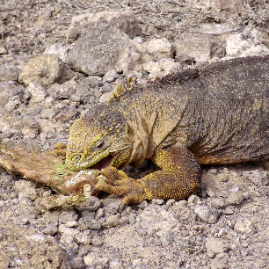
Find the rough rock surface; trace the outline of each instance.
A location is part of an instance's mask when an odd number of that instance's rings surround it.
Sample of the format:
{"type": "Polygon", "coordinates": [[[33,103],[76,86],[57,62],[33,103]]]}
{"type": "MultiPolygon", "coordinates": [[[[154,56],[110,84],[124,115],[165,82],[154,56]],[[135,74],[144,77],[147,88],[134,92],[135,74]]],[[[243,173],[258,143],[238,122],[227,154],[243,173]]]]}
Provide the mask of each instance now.
{"type": "Polygon", "coordinates": [[[67,41],[71,42],[75,41],[81,34],[82,30],[91,26],[95,26],[101,23],[107,23],[111,25],[115,26],[132,38],[136,37],[141,35],[141,28],[139,22],[136,18],[134,13],[129,10],[123,12],[111,11],[104,11],[96,13],[87,13],[76,16],[73,17],[67,33],[67,41]]]}
{"type": "MultiPolygon", "coordinates": [[[[137,83],[145,84],[146,80],[176,68],[185,68],[206,60],[211,62],[228,57],[268,54],[269,42],[268,28],[269,24],[269,4],[265,1],[225,0],[211,1],[207,0],[173,1],[58,1],[25,1],[5,0],[0,3],[0,140],[19,148],[23,143],[29,151],[49,150],[58,142],[66,142],[70,126],[76,118],[86,112],[92,102],[97,102],[128,77],[137,77],[137,83]],[[101,35],[93,35],[97,53],[86,63],[82,63],[79,72],[73,70],[71,76],[63,80],[57,68],[61,58],[62,66],[74,68],[75,58],[67,61],[67,54],[77,50],[76,57],[84,55],[85,51],[79,49],[81,30],[95,26],[101,35]],[[28,62],[37,57],[44,59],[36,64],[41,66],[51,53],[59,58],[49,69],[23,85],[17,81],[28,62]],[[153,48],[164,38],[169,52],[161,55],[156,50],[148,51],[147,44],[151,44],[153,48]],[[98,38],[103,37],[100,31],[103,23],[110,23],[111,34],[106,36],[102,43],[98,38]],[[88,73],[86,66],[102,62],[94,67],[98,72],[88,73]],[[70,38],[72,30],[76,40],[73,44],[65,44],[70,38]],[[112,12],[108,17],[105,12],[112,12]],[[104,54],[100,53],[103,45],[104,54]],[[126,21],[128,11],[130,15],[126,21]]],[[[118,197],[88,197],[82,205],[68,210],[46,210],[40,214],[38,201],[42,198],[56,199],[57,195],[49,188],[27,181],[0,168],[0,268],[7,268],[158,268],[200,268],[204,269],[231,268],[268,268],[269,200],[268,164],[253,163],[230,166],[203,167],[202,190],[184,201],[156,200],[133,206],[124,206],[118,197]]],[[[147,161],[139,170],[128,167],[126,172],[133,177],[139,178],[157,169],[147,161]]],[[[28,77],[37,71],[30,67],[28,77]]]]}
{"type": "Polygon", "coordinates": [[[1,257],[0,262],[0,267],[3,268],[55,268],[67,269],[71,268],[66,252],[64,250],[57,242],[53,237],[44,235],[44,234],[33,229],[25,228],[19,225],[15,225],[11,223],[6,223],[2,225],[0,223],[0,253],[1,257]]]}
{"type": "Polygon", "coordinates": [[[116,27],[102,22],[101,24],[90,26],[82,31],[82,37],[75,42],[74,47],[68,54],[67,61],[76,71],[82,72],[88,75],[102,76],[111,69],[116,68],[119,73],[125,70],[132,70],[134,67],[134,63],[139,60],[140,56],[135,46],[128,36],[116,27]]]}
{"type": "Polygon", "coordinates": [[[19,76],[19,82],[20,82],[27,86],[32,82],[39,82],[42,86],[47,88],[56,82],[63,82],[72,78],[71,70],[66,66],[62,62],[57,56],[44,54],[36,57],[31,60],[23,67],[19,76]]]}

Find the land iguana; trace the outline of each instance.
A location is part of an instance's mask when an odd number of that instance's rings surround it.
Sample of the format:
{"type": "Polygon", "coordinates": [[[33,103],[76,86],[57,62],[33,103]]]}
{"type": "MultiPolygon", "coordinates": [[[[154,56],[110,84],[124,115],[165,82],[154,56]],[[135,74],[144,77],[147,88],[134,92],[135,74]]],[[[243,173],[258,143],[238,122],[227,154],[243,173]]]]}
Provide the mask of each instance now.
{"type": "Polygon", "coordinates": [[[137,86],[114,97],[108,103],[96,104],[91,107],[86,115],[77,120],[71,127],[66,156],[66,164],[69,169],[77,171],[89,168],[101,169],[101,173],[106,177],[107,181],[101,181],[96,184],[92,191],[102,191],[118,195],[124,196],[123,203],[138,203],[146,199],[165,198],[184,199],[195,193],[200,186],[201,170],[201,165],[230,164],[269,159],[269,56],[264,57],[250,57],[233,59],[198,68],[173,73],[149,83],[145,87],[137,86]],[[146,159],[150,159],[161,169],[137,180],[130,178],[120,169],[130,164],[138,166],[146,159]]]}

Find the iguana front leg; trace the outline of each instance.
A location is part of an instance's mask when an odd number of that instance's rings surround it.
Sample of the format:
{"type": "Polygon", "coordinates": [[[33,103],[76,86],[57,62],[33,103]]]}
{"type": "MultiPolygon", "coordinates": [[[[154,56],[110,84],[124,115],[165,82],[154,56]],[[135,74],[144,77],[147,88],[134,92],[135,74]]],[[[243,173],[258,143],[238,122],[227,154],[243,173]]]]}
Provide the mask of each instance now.
{"type": "Polygon", "coordinates": [[[129,178],[124,172],[120,171],[113,167],[104,168],[101,172],[109,180],[106,182],[100,182],[95,185],[94,190],[103,191],[121,196],[124,196],[123,203],[127,204],[132,203],[139,203],[144,200],[151,200],[155,198],[172,199],[178,200],[187,198],[194,193],[200,188],[201,168],[196,158],[189,150],[182,148],[172,148],[168,149],[161,149],[156,151],[152,159],[154,163],[162,169],[137,180],[129,178]]]}

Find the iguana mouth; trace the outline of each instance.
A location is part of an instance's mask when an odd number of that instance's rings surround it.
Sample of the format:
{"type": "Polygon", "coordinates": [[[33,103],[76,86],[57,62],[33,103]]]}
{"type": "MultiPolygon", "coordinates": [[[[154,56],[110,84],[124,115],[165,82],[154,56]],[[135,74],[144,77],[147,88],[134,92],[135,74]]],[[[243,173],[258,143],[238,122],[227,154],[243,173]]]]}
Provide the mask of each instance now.
{"type": "Polygon", "coordinates": [[[114,159],[118,154],[118,152],[114,152],[116,153],[111,153],[106,157],[94,165],[93,164],[92,168],[101,170],[102,169],[108,167],[110,164],[111,166],[111,164],[114,159]]]}

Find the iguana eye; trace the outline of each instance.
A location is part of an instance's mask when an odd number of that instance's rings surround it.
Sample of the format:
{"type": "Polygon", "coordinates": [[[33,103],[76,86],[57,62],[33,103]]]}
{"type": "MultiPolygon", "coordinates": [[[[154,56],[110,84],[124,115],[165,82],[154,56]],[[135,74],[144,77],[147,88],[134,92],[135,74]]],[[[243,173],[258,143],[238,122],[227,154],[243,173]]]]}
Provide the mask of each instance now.
{"type": "Polygon", "coordinates": [[[96,150],[100,150],[106,147],[106,143],[107,144],[105,140],[101,140],[97,142],[94,147],[96,150]]]}
{"type": "Polygon", "coordinates": [[[81,160],[82,156],[81,154],[74,154],[76,155],[72,156],[72,161],[77,162],[81,160]]]}

